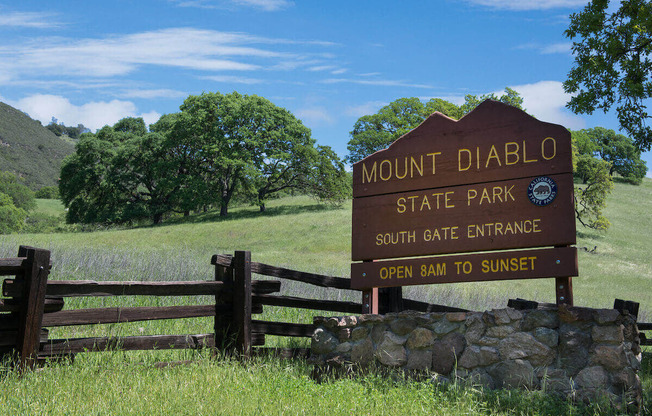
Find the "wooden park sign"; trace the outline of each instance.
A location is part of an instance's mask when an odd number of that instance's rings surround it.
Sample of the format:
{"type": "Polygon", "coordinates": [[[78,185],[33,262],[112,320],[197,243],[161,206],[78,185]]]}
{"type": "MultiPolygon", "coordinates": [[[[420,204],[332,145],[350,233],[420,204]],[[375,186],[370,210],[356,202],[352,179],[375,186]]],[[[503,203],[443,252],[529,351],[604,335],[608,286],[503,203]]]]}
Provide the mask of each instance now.
{"type": "Polygon", "coordinates": [[[398,139],[386,149],[375,153],[353,165],[353,197],[352,268],[351,287],[371,291],[375,288],[422,284],[552,277],[557,278],[557,303],[572,303],[571,276],[577,276],[577,251],[571,245],[576,243],[570,132],[562,126],[539,121],[520,110],[496,101],[486,100],[458,122],[436,112],[416,128],[398,139]]]}

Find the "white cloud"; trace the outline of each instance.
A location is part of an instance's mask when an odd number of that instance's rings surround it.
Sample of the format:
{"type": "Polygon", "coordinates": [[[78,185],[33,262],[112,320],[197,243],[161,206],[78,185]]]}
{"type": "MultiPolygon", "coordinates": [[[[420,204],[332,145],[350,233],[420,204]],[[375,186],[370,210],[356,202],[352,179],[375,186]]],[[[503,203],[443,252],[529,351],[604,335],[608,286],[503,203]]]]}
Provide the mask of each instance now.
{"type": "Polygon", "coordinates": [[[184,97],[189,94],[180,91],[169,89],[130,89],[132,90],[127,90],[120,94],[121,97],[126,98],[139,98],[143,99],[166,98],[175,98],[184,97]]]}
{"type": "Polygon", "coordinates": [[[293,5],[293,2],[286,0],[170,0],[180,7],[190,7],[207,9],[224,8],[230,6],[239,6],[250,7],[265,11],[277,11],[293,5]]]}
{"type": "Polygon", "coordinates": [[[572,42],[568,42],[566,43],[558,43],[549,45],[541,48],[541,54],[570,54],[571,50],[572,42]]]}
{"type": "Polygon", "coordinates": [[[358,118],[367,115],[374,114],[381,108],[390,103],[382,101],[372,101],[356,106],[350,106],[345,109],[344,112],[346,115],[351,116],[358,118]]]}
{"type": "Polygon", "coordinates": [[[435,88],[431,85],[425,84],[416,84],[401,80],[387,80],[379,79],[375,80],[363,79],[332,78],[323,80],[321,82],[326,84],[345,83],[352,83],[361,85],[380,86],[396,87],[415,88],[435,88]]]}
{"type": "Polygon", "coordinates": [[[330,124],[333,122],[333,118],[325,108],[321,107],[306,107],[293,112],[294,114],[307,125],[324,124],[330,124]]]}
{"type": "Polygon", "coordinates": [[[155,111],[149,111],[151,112],[139,114],[139,117],[142,117],[147,125],[152,124],[156,122],[160,119],[161,115],[161,114],[155,111]]]}
{"type": "Polygon", "coordinates": [[[96,130],[106,125],[112,125],[124,117],[142,117],[149,123],[157,121],[160,116],[154,111],[143,114],[138,114],[135,104],[129,101],[114,100],[110,101],[89,102],[81,105],[72,104],[67,98],[60,96],[40,94],[35,94],[7,104],[14,106],[28,114],[33,118],[41,121],[44,125],[50,123],[52,116],[67,125],[76,125],[80,123],[92,130],[96,130]]]}
{"type": "Polygon", "coordinates": [[[249,6],[261,9],[265,11],[274,11],[282,9],[294,4],[290,1],[284,0],[233,0],[234,3],[240,5],[249,6]]]}
{"type": "Polygon", "coordinates": [[[323,54],[309,53],[303,54],[276,50],[275,45],[309,45],[323,47],[333,46],[331,42],[294,40],[258,37],[238,32],[225,32],[187,28],[170,28],[159,30],[132,34],[74,40],[63,38],[38,38],[21,45],[8,45],[0,48],[0,57],[4,70],[15,77],[30,75],[68,76],[72,75],[98,78],[126,75],[149,65],[184,68],[201,71],[248,71],[266,68],[293,68],[309,65],[324,64],[324,59],[332,59],[323,54]],[[259,45],[274,45],[265,47],[259,45]]]}
{"type": "Polygon", "coordinates": [[[560,8],[570,9],[584,6],[587,4],[587,0],[467,0],[468,2],[479,5],[493,8],[511,10],[544,10],[560,8]]]}
{"type": "Polygon", "coordinates": [[[332,65],[323,65],[319,66],[315,66],[308,68],[308,71],[312,71],[314,72],[321,71],[325,71],[332,70],[336,69],[336,66],[332,65]]]}
{"type": "Polygon", "coordinates": [[[565,42],[563,43],[558,43],[546,45],[542,45],[537,43],[533,43],[523,44],[515,47],[514,49],[521,50],[535,50],[542,54],[570,54],[571,52],[572,42],[565,42]]]}
{"type": "Polygon", "coordinates": [[[61,23],[56,20],[55,15],[51,13],[31,12],[3,12],[0,15],[0,26],[38,28],[52,28],[61,26],[61,23]]]}
{"type": "Polygon", "coordinates": [[[210,80],[221,83],[231,83],[251,85],[255,84],[259,84],[265,81],[261,79],[253,78],[236,76],[224,75],[219,75],[217,76],[211,76],[201,77],[204,79],[210,80]]]}
{"type": "MultiPolygon", "coordinates": [[[[580,129],[585,127],[585,123],[582,118],[573,114],[564,107],[569,100],[571,96],[565,92],[561,82],[557,81],[541,81],[536,83],[520,85],[510,87],[518,92],[523,98],[523,106],[527,112],[531,114],[539,120],[559,124],[571,129],[580,129]]],[[[501,91],[494,94],[501,95],[505,93],[501,91]]]]}

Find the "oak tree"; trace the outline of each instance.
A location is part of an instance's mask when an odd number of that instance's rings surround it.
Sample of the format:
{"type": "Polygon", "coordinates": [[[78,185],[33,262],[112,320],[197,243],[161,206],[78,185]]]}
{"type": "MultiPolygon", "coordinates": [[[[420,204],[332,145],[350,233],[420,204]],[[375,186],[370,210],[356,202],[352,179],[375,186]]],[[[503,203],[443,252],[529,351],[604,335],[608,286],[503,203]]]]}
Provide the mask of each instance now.
{"type": "Polygon", "coordinates": [[[569,27],[564,34],[573,41],[572,50],[574,57],[574,64],[564,84],[565,91],[573,95],[567,106],[575,113],[592,114],[597,108],[606,112],[614,106],[621,128],[634,139],[634,145],[640,150],[649,150],[652,143],[652,129],[646,123],[650,116],[647,109],[648,99],[652,97],[652,83],[650,78],[652,74],[652,3],[648,0],[623,0],[618,8],[611,13],[608,8],[610,0],[591,0],[582,12],[571,14],[569,27]]]}

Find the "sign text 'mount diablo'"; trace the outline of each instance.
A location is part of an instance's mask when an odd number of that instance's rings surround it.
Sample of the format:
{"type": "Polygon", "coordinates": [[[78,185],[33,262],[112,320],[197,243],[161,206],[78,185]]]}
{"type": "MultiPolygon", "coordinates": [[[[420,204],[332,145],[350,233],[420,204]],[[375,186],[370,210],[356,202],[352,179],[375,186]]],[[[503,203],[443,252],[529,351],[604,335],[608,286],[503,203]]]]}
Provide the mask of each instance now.
{"type": "Polygon", "coordinates": [[[572,196],[573,182],[572,173],[540,177],[549,179],[552,185],[545,182],[538,177],[517,179],[471,185],[440,188],[358,198],[353,200],[353,223],[352,260],[365,260],[463,252],[573,244],[575,240],[574,209],[572,196]],[[539,205],[537,197],[553,195],[552,188],[556,188],[556,195],[547,205],[539,205]]]}
{"type": "Polygon", "coordinates": [[[573,245],[576,241],[570,132],[562,126],[538,121],[521,110],[496,101],[486,100],[458,122],[436,112],[416,128],[398,139],[386,149],[377,152],[353,165],[353,197],[352,260],[366,262],[352,265],[352,287],[364,289],[429,283],[543,277],[567,278],[577,275],[576,249],[550,249],[544,247],[573,245]],[[517,252],[484,253],[433,258],[437,265],[427,266],[424,259],[408,259],[371,263],[371,260],[513,249],[540,248],[517,252]],[[424,276],[422,266],[427,269],[424,276]]]}
{"type": "Polygon", "coordinates": [[[433,114],[419,126],[400,138],[386,149],[375,153],[353,165],[353,197],[358,197],[448,186],[495,181],[516,178],[572,172],[570,133],[562,126],[538,121],[520,110],[498,102],[485,101],[472,112],[457,122],[439,113],[433,114]]]}

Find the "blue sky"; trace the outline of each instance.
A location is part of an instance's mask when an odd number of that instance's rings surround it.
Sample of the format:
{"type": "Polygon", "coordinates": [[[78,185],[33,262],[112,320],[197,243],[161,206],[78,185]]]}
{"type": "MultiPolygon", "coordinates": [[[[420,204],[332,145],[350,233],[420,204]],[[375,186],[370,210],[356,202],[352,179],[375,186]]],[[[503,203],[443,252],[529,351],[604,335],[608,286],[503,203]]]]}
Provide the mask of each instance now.
{"type": "MultiPolygon", "coordinates": [[[[570,13],[581,11],[587,0],[421,0],[417,1],[161,0],[124,0],[102,1],[61,0],[56,2],[0,0],[0,100],[20,109],[47,125],[53,116],[67,125],[82,123],[93,130],[127,116],[142,116],[148,122],[155,122],[162,114],[176,112],[187,95],[218,91],[260,95],[291,111],[309,127],[318,143],[331,146],[343,158],[347,153],[346,145],[354,122],[362,115],[376,112],[380,107],[400,97],[443,98],[459,104],[465,95],[499,92],[508,86],[520,92],[527,110],[541,120],[558,123],[572,129],[602,126],[618,130],[615,115],[576,116],[563,108],[568,99],[561,85],[571,66],[570,43],[563,35],[570,13]]],[[[652,168],[650,152],[643,156],[652,168]]]]}

